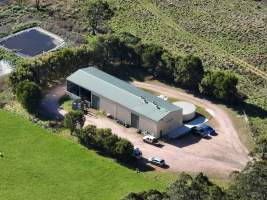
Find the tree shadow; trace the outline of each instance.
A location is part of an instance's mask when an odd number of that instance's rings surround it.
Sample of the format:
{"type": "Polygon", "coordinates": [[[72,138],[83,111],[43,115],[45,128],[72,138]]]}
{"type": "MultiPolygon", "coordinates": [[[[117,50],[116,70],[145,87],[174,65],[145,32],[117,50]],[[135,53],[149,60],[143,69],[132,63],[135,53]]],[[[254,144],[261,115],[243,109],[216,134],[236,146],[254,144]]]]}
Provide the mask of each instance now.
{"type": "Polygon", "coordinates": [[[109,70],[108,72],[118,78],[128,82],[135,80],[142,81],[140,82],[145,81],[145,78],[149,76],[151,76],[144,68],[131,65],[130,65],[123,64],[118,67],[115,66],[113,70],[109,70]]]}
{"type": "Polygon", "coordinates": [[[267,118],[267,110],[264,109],[253,104],[248,103],[244,102],[239,105],[226,105],[229,107],[233,109],[238,112],[239,115],[245,114],[249,117],[257,117],[263,119],[267,118]]]}
{"type": "Polygon", "coordinates": [[[115,161],[119,164],[128,168],[132,170],[134,170],[138,172],[146,172],[153,171],[156,169],[149,165],[148,166],[149,162],[146,158],[143,157],[139,159],[137,159],[133,157],[127,161],[124,162],[124,161],[114,158],[112,155],[106,152],[95,147],[92,146],[94,145],[85,146],[87,145],[81,144],[86,148],[95,152],[99,155],[104,157],[107,158],[113,159],[115,161]]]}
{"type": "Polygon", "coordinates": [[[154,171],[155,169],[155,168],[149,165],[149,163],[148,159],[147,159],[143,157],[137,160],[138,159],[135,159],[133,160],[128,163],[124,164],[123,163],[121,164],[129,168],[138,172],[145,172],[154,171]]]}

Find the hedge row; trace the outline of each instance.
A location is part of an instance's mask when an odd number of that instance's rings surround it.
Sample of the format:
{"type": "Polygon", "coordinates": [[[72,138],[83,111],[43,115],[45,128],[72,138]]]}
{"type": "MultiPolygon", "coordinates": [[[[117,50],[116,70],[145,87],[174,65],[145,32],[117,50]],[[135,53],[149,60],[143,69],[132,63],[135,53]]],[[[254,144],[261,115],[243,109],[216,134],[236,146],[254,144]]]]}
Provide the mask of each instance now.
{"type": "Polygon", "coordinates": [[[68,75],[81,68],[90,65],[96,65],[102,70],[114,74],[126,71],[130,73],[130,69],[136,67],[143,68],[157,78],[187,89],[193,90],[199,92],[199,87],[202,80],[206,80],[201,86],[201,91],[206,94],[219,99],[227,101],[229,96],[233,96],[236,92],[237,79],[233,75],[229,76],[228,73],[218,73],[210,72],[205,75],[201,60],[197,57],[190,55],[183,57],[175,57],[161,47],[152,44],[146,45],[132,35],[126,34],[119,37],[112,35],[100,36],[93,40],[91,39],[88,45],[77,48],[66,48],[53,53],[48,54],[44,56],[18,64],[15,71],[10,76],[11,85],[15,88],[17,84],[25,80],[34,82],[42,87],[46,87],[60,80],[64,80],[68,75]],[[212,79],[205,79],[205,76],[212,77],[212,79]],[[226,85],[223,83],[231,83],[226,85]],[[234,79],[228,81],[227,79],[234,79]]]}
{"type": "Polygon", "coordinates": [[[99,129],[94,126],[90,125],[89,125],[84,128],[76,131],[77,136],[79,139],[80,143],[89,148],[93,148],[99,151],[109,155],[123,162],[127,162],[133,158],[132,154],[134,149],[133,145],[127,140],[120,138],[116,135],[112,134],[111,129],[99,129]]]}

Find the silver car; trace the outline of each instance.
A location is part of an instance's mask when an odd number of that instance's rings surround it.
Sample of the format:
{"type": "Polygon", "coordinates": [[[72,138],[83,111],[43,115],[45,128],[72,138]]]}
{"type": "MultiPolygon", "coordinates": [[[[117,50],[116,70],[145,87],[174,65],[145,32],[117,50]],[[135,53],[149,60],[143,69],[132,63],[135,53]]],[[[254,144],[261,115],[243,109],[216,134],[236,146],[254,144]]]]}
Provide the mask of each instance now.
{"type": "Polygon", "coordinates": [[[157,165],[161,167],[164,167],[166,165],[165,160],[159,157],[151,157],[150,159],[149,157],[149,162],[155,165],[157,165]]]}

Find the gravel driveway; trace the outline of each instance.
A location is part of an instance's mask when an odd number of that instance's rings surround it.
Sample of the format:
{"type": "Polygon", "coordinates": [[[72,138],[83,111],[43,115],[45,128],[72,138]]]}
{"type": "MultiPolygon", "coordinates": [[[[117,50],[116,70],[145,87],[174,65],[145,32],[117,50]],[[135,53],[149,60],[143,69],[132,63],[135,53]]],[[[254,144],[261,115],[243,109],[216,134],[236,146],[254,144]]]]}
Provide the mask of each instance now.
{"type": "Polygon", "coordinates": [[[248,151],[245,146],[241,143],[229,117],[225,111],[218,106],[206,100],[200,99],[189,94],[177,91],[176,89],[161,84],[134,82],[134,85],[159,92],[166,96],[184,100],[205,108],[213,115],[213,125],[218,133],[218,135],[209,140],[199,138],[195,136],[187,136],[176,140],[165,142],[161,141],[162,147],[157,147],[147,144],[142,141],[142,136],[136,133],[136,130],[132,128],[125,128],[117,123],[113,120],[99,116],[95,117],[91,116],[87,116],[86,124],[93,124],[100,128],[111,128],[114,133],[123,138],[127,139],[142,150],[144,158],[148,159],[148,158],[156,155],[164,158],[169,167],[168,169],[162,169],[156,168],[159,170],[166,170],[175,172],[180,171],[193,172],[204,172],[207,174],[228,175],[233,171],[240,170],[245,166],[249,159],[248,156],[248,151]]]}
{"type": "MultiPolygon", "coordinates": [[[[240,142],[239,138],[230,118],[225,111],[218,106],[205,99],[200,99],[189,94],[181,92],[174,88],[161,84],[155,83],[133,82],[134,85],[158,92],[166,96],[175,98],[193,103],[204,108],[213,116],[212,123],[218,135],[209,140],[203,139],[193,136],[189,136],[168,142],[162,142],[162,148],[143,143],[141,135],[137,134],[135,129],[131,128],[125,128],[114,121],[105,117],[99,116],[87,116],[86,124],[93,124],[100,128],[111,128],[114,133],[123,138],[127,139],[142,150],[144,158],[148,159],[148,158],[156,155],[164,158],[169,167],[166,169],[155,168],[159,170],[177,172],[177,171],[196,172],[204,172],[207,174],[227,175],[235,170],[240,170],[245,166],[249,159],[248,155],[248,151],[244,145],[240,142]]],[[[64,114],[58,107],[57,101],[64,93],[64,87],[61,86],[52,90],[42,101],[42,106],[49,112],[58,115],[64,114]]]]}

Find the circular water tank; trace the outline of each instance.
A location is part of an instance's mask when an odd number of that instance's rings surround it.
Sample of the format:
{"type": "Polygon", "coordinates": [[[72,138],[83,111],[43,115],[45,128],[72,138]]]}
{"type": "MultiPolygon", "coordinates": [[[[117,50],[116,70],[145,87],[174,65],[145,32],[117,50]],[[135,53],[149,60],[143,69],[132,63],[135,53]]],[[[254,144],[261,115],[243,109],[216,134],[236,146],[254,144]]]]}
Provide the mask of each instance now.
{"type": "Polygon", "coordinates": [[[178,102],[174,102],[173,104],[181,108],[182,108],[183,112],[182,111],[183,115],[183,121],[188,121],[194,118],[195,117],[196,107],[195,105],[187,102],[181,101],[176,101],[178,102]]]}

